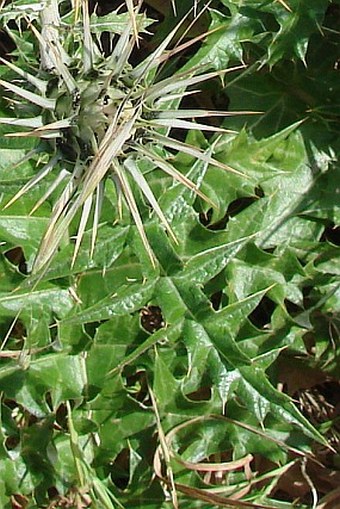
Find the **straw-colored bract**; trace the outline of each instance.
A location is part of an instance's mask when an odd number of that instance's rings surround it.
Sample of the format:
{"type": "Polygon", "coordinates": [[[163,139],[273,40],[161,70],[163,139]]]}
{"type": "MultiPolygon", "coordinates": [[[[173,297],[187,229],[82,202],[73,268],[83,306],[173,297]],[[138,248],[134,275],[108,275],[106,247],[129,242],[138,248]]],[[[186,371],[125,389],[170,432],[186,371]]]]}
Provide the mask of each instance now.
{"type": "MultiPolygon", "coordinates": [[[[211,165],[216,165],[228,171],[236,171],[211,156],[171,136],[171,129],[226,132],[221,129],[195,121],[196,117],[207,117],[229,113],[192,109],[186,110],[180,109],[181,98],[204,81],[224,75],[234,68],[217,72],[204,68],[190,68],[169,77],[161,78],[161,71],[171,55],[169,49],[181,23],[170,32],[156,49],[136,66],[132,67],[129,61],[132,51],[139,46],[140,35],[150,21],[142,11],[142,0],[135,6],[131,0],[126,0],[126,15],[114,47],[107,56],[101,46],[101,40],[94,37],[94,32],[100,32],[98,17],[91,18],[87,1],[75,1],[68,12],[61,16],[59,0],[49,0],[41,4],[37,12],[33,7],[15,18],[16,23],[26,22],[40,48],[34,71],[29,72],[11,62],[1,61],[18,76],[18,83],[0,80],[0,84],[6,91],[22,100],[26,107],[25,118],[2,118],[0,122],[28,129],[22,132],[9,133],[10,136],[36,137],[44,143],[48,140],[52,152],[51,159],[13,197],[5,207],[10,206],[49,174],[55,174],[54,183],[34,207],[34,211],[59,188],[59,195],[54,203],[49,223],[40,245],[33,267],[33,272],[38,272],[49,264],[77,214],[81,210],[72,265],[76,259],[85,230],[92,224],[92,253],[95,246],[101,208],[107,179],[113,180],[118,194],[124,197],[152,263],[156,262],[143,227],[140,211],[130,184],[130,178],[138,188],[175,243],[176,238],[139,166],[142,160],[155,166],[194,191],[203,199],[207,199],[193,183],[176,169],[170,161],[173,151],[186,153],[211,165]],[[40,115],[29,116],[29,111],[36,112],[38,106],[40,115]],[[159,157],[160,147],[166,156],[159,157]]],[[[117,24],[123,15],[115,11],[110,19],[117,24]]],[[[8,9],[4,8],[2,16],[12,18],[8,9]]],[[[197,15],[197,1],[192,8],[197,15]]]]}

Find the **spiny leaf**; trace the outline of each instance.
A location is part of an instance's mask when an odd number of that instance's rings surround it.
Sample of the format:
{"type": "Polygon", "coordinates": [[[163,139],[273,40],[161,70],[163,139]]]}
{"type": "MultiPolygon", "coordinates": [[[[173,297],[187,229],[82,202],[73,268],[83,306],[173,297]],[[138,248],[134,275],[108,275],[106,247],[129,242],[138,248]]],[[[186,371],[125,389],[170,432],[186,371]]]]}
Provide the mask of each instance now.
{"type": "Polygon", "coordinates": [[[220,71],[211,72],[202,74],[196,76],[185,78],[191,75],[195,72],[195,69],[191,69],[183,73],[179,73],[176,77],[177,79],[172,78],[168,78],[153,85],[149,87],[145,95],[147,100],[151,101],[156,99],[160,96],[165,97],[163,96],[167,94],[177,90],[181,88],[185,89],[190,86],[212,79],[216,77],[225,75],[227,73],[239,70],[244,68],[244,66],[236,66],[231,68],[220,71]]]}
{"type": "Polygon", "coordinates": [[[46,92],[47,84],[47,82],[29,73],[21,68],[10,62],[0,57],[0,62],[4,63],[6,66],[12,70],[25,79],[38,89],[38,90],[42,96],[45,96],[46,92]]]}
{"type": "Polygon", "coordinates": [[[185,186],[193,191],[205,201],[215,208],[215,204],[203,193],[201,191],[196,184],[195,184],[183,174],[179,172],[176,168],[156,154],[142,146],[138,147],[138,151],[146,156],[150,161],[154,163],[166,173],[185,186]]]}
{"type": "Polygon", "coordinates": [[[92,205],[92,201],[93,195],[90,195],[85,201],[83,205],[81,217],[77,233],[75,245],[74,252],[71,264],[71,268],[74,266],[79,250],[82,239],[85,231],[86,225],[88,221],[91,210],[92,205]]]}
{"type": "Polygon", "coordinates": [[[218,161],[207,155],[203,152],[197,148],[184,143],[177,140],[173,140],[162,135],[153,133],[153,137],[161,142],[165,146],[179,151],[190,155],[207,163],[221,168],[241,176],[247,178],[243,173],[229,166],[218,161]]]}
{"type": "Polygon", "coordinates": [[[191,122],[183,120],[171,119],[162,118],[158,118],[150,121],[150,125],[157,125],[170,128],[175,128],[189,130],[194,130],[196,129],[201,131],[216,132],[227,133],[232,131],[225,129],[194,122],[191,122]]]}
{"type": "Polygon", "coordinates": [[[53,110],[55,108],[56,102],[53,98],[47,98],[26,90],[4,80],[0,80],[0,85],[7,89],[32,103],[49,110],[53,110]]]}
{"type": "Polygon", "coordinates": [[[42,127],[43,123],[42,122],[42,117],[40,116],[36,116],[38,117],[20,119],[8,117],[0,118],[0,122],[1,124],[17,126],[23,127],[36,128],[42,127]]]}
{"type": "Polygon", "coordinates": [[[115,171],[128,206],[131,213],[143,243],[145,249],[149,257],[153,267],[156,267],[156,260],[153,253],[146,235],[144,227],[137,205],[130,186],[124,172],[119,165],[115,165],[115,171]]]}
{"type": "Polygon", "coordinates": [[[136,164],[133,159],[127,159],[124,164],[124,165],[128,170],[151,205],[153,209],[156,213],[167,230],[172,239],[175,243],[179,243],[178,242],[172,230],[170,225],[164,215],[151,189],[143,175],[136,164]]]}
{"type": "MultiPolygon", "coordinates": [[[[132,0],[125,0],[127,6],[131,21],[133,29],[133,32],[135,40],[137,47],[139,43],[138,38],[138,31],[136,17],[135,9],[132,0]]],[[[140,0],[138,7],[139,10],[139,8],[142,3],[140,0]]]]}
{"type": "Polygon", "coordinates": [[[113,159],[126,141],[131,135],[131,129],[134,123],[135,117],[133,117],[119,127],[116,133],[114,128],[108,130],[100,146],[97,154],[88,169],[85,176],[81,192],[69,206],[67,210],[62,214],[60,209],[51,216],[50,225],[42,241],[40,249],[34,264],[34,271],[38,271],[50,262],[58,247],[66,231],[78,210],[93,193],[107,172],[111,164],[113,159]]]}
{"type": "Polygon", "coordinates": [[[127,313],[132,313],[139,309],[152,298],[153,293],[157,278],[144,283],[133,283],[118,290],[117,295],[115,293],[92,306],[68,318],[64,319],[64,323],[88,323],[108,319],[114,316],[123,315],[127,313]]]}
{"type": "Polygon", "coordinates": [[[5,206],[4,209],[8,208],[16,201],[35,186],[39,182],[54,169],[59,159],[58,155],[52,158],[51,158],[49,162],[41,168],[35,176],[19,190],[17,194],[13,197],[9,201],[5,206]]]}

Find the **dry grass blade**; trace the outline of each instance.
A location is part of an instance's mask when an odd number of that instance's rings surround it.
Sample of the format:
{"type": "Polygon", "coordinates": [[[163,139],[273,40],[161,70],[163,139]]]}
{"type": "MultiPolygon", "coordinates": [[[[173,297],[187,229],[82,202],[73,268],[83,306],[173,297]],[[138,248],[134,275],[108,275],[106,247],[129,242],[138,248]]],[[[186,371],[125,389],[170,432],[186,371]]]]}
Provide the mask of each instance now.
{"type": "Polygon", "coordinates": [[[91,193],[95,190],[106,174],[114,158],[115,158],[132,134],[135,122],[138,116],[138,112],[136,110],[132,110],[131,118],[117,127],[115,122],[112,123],[100,145],[98,152],[94,158],[92,163],[88,169],[85,176],[82,190],[78,199],[78,204],[80,207],[91,193]]]}
{"type": "Polygon", "coordinates": [[[34,131],[38,134],[42,132],[55,131],[55,130],[64,129],[71,127],[73,119],[73,117],[69,117],[64,119],[55,121],[48,124],[42,125],[44,126],[40,126],[34,131]]]}
{"type": "Polygon", "coordinates": [[[173,56],[181,52],[190,47],[194,44],[204,39],[208,36],[224,28],[223,26],[220,26],[201,34],[180,45],[176,45],[175,48],[165,52],[164,53],[159,59],[159,63],[161,63],[165,62],[171,58],[173,56]]]}
{"type": "Polygon", "coordinates": [[[107,131],[106,135],[102,141],[98,151],[91,164],[87,169],[83,181],[82,188],[79,194],[72,203],[69,203],[65,210],[58,215],[54,212],[52,215],[48,229],[43,239],[33,267],[33,272],[37,272],[50,262],[56,251],[71,222],[75,216],[77,212],[83,205],[89,196],[91,196],[108,171],[114,159],[130,136],[136,117],[136,113],[133,117],[115,129],[114,125],[107,131]]]}
{"type": "Polygon", "coordinates": [[[56,130],[44,131],[46,130],[37,131],[39,130],[33,130],[35,131],[30,131],[11,133],[7,133],[6,132],[5,137],[9,138],[18,137],[29,137],[47,139],[59,139],[62,135],[62,131],[56,130]]]}
{"type": "Polygon", "coordinates": [[[230,133],[234,133],[236,132],[222,128],[207,125],[200,123],[183,120],[160,118],[150,121],[149,125],[159,126],[163,127],[183,129],[188,130],[197,130],[211,132],[230,133]]]}
{"type": "Polygon", "coordinates": [[[45,165],[39,171],[35,176],[20,189],[16,195],[12,197],[10,201],[5,205],[4,209],[8,208],[26,193],[29,191],[39,182],[51,172],[57,163],[59,159],[59,155],[56,155],[45,165]]]}
{"type": "Polygon", "coordinates": [[[95,243],[97,236],[98,229],[99,223],[100,213],[104,196],[104,183],[100,182],[96,190],[95,199],[95,204],[93,221],[92,232],[91,242],[90,257],[92,258],[94,251],[95,247],[95,243]]]}
{"type": "Polygon", "coordinates": [[[207,503],[212,507],[213,506],[224,507],[230,509],[273,509],[277,509],[277,506],[266,505],[255,503],[247,502],[240,500],[234,500],[228,497],[223,497],[207,490],[196,488],[191,487],[180,483],[175,483],[175,486],[178,491],[186,495],[192,499],[197,499],[207,503]]]}
{"type": "Polygon", "coordinates": [[[31,150],[20,159],[17,162],[11,166],[12,170],[16,169],[16,168],[20,167],[20,165],[31,160],[36,155],[40,152],[39,148],[35,148],[31,150]]]}
{"type": "Polygon", "coordinates": [[[217,116],[227,117],[231,116],[254,115],[263,113],[259,111],[230,111],[208,110],[202,110],[194,109],[192,110],[170,110],[158,111],[156,112],[157,116],[156,118],[163,119],[163,118],[168,119],[193,118],[198,118],[203,117],[207,118],[217,116]]]}
{"type": "Polygon", "coordinates": [[[194,158],[202,160],[202,161],[225,170],[236,174],[245,178],[249,178],[248,176],[237,170],[229,166],[222,163],[207,155],[196,147],[187,144],[164,136],[159,134],[153,133],[153,137],[159,140],[161,144],[171,149],[175,149],[177,151],[185,153],[194,157],[194,158]]]}
{"type": "Polygon", "coordinates": [[[165,227],[173,241],[178,244],[177,240],[170,225],[164,215],[149,185],[133,159],[130,158],[125,161],[124,165],[127,169],[149,202],[155,212],[165,227]]]}
{"type": "Polygon", "coordinates": [[[66,208],[69,203],[71,196],[74,196],[74,193],[77,188],[77,184],[81,179],[84,173],[84,166],[82,162],[78,159],[75,164],[73,170],[72,174],[67,185],[64,189],[62,193],[54,205],[53,209],[53,213],[57,214],[61,214],[64,209],[66,208]]]}
{"type": "MultiPolygon", "coordinates": [[[[171,457],[170,453],[164,432],[162,427],[159,413],[155,396],[150,386],[149,385],[148,389],[153,409],[156,419],[158,435],[160,443],[160,447],[162,451],[166,465],[167,469],[167,473],[171,490],[172,502],[175,509],[179,508],[175,482],[173,472],[171,466],[171,457]]],[[[160,467],[154,463],[155,472],[161,473],[160,467]]],[[[162,476],[157,475],[161,478],[162,476]]]]}
{"type": "Polygon", "coordinates": [[[177,15],[176,4],[175,5],[175,0],[171,0],[171,3],[174,15],[175,16],[177,15]]]}
{"type": "Polygon", "coordinates": [[[145,232],[143,223],[135,200],[131,189],[128,181],[125,174],[124,170],[117,164],[113,163],[116,175],[119,181],[120,186],[123,192],[123,194],[135,223],[139,234],[143,243],[145,249],[149,257],[153,267],[156,267],[156,261],[152,250],[149,243],[145,232]]]}
{"type": "Polygon", "coordinates": [[[293,12],[290,6],[283,0],[275,0],[278,1],[287,11],[292,12],[293,12]]]}
{"type": "Polygon", "coordinates": [[[164,39],[158,46],[157,48],[149,57],[136,67],[135,67],[131,73],[131,75],[134,79],[139,80],[147,75],[148,72],[154,68],[159,66],[160,62],[160,58],[163,54],[166,48],[173,38],[178,31],[179,27],[180,27],[184,20],[182,20],[164,39]]]}
{"type": "Polygon", "coordinates": [[[35,260],[33,269],[37,272],[43,267],[47,266],[58,247],[68,228],[69,223],[74,217],[64,218],[69,208],[71,196],[72,196],[74,192],[75,182],[80,178],[83,171],[83,168],[81,164],[76,164],[72,176],[63,191],[53,208],[51,217],[47,228],[41,243],[35,260]]]}
{"type": "MultiPolygon", "coordinates": [[[[188,11],[186,16],[188,17],[192,11],[193,15],[193,18],[175,45],[171,50],[167,51],[165,50],[166,46],[165,46],[163,54],[158,57],[157,66],[168,60],[173,56],[178,53],[184,50],[205,38],[209,35],[223,28],[224,27],[218,27],[199,35],[199,36],[192,38],[184,43],[180,44],[181,42],[186,36],[190,31],[195,23],[197,23],[198,18],[209,8],[212,0],[209,0],[203,7],[199,14],[197,16],[197,8],[198,2],[195,0],[194,1],[193,7],[188,11]]],[[[185,19],[184,17],[178,24],[176,28],[176,33],[180,28],[185,19]]],[[[175,0],[172,0],[174,7],[174,13],[176,13],[175,0]]]]}
{"type": "Polygon", "coordinates": [[[191,180],[181,173],[174,167],[163,159],[158,156],[151,151],[141,146],[138,150],[146,156],[150,161],[161,169],[166,173],[179,182],[191,190],[206,202],[212,206],[213,208],[217,208],[217,205],[208,198],[191,180]]]}
{"type": "Polygon", "coordinates": [[[90,22],[88,6],[88,0],[82,0],[83,29],[84,36],[83,57],[83,69],[85,74],[89,73],[93,67],[94,56],[93,43],[90,28],[90,22]]]}
{"type": "Polygon", "coordinates": [[[183,460],[179,457],[175,457],[175,461],[186,467],[187,469],[196,471],[201,472],[228,472],[240,469],[250,464],[253,459],[253,455],[249,454],[243,458],[236,460],[228,462],[214,463],[203,463],[205,462],[194,463],[187,461],[183,460]]]}
{"type": "Polygon", "coordinates": [[[160,96],[164,97],[168,93],[175,91],[181,88],[185,89],[190,86],[212,79],[219,76],[223,76],[228,73],[242,69],[244,69],[244,65],[242,65],[219,71],[210,72],[187,78],[185,77],[193,74],[193,70],[191,69],[188,71],[173,76],[173,77],[165,79],[159,82],[154,85],[149,87],[145,94],[145,98],[150,101],[155,100],[160,96]]]}
{"type": "Polygon", "coordinates": [[[317,491],[313,482],[306,470],[307,458],[303,458],[301,464],[301,471],[302,475],[308,486],[309,486],[313,501],[311,509],[316,509],[316,508],[318,501],[318,496],[317,491]]]}
{"type": "Polygon", "coordinates": [[[165,439],[171,456],[179,463],[183,465],[187,468],[191,470],[206,472],[211,472],[215,471],[222,472],[227,472],[239,469],[249,465],[253,459],[253,455],[248,454],[244,457],[237,460],[227,462],[219,463],[200,462],[196,463],[191,462],[183,460],[171,450],[171,445],[176,435],[180,430],[184,429],[193,424],[202,420],[202,417],[197,417],[190,420],[184,422],[176,426],[166,435],[165,439]]]}
{"type": "Polygon", "coordinates": [[[58,248],[68,230],[68,228],[75,214],[65,214],[64,208],[62,211],[59,206],[53,213],[48,225],[48,227],[41,242],[40,246],[33,265],[32,273],[34,274],[47,267],[58,248]],[[60,216],[64,213],[64,216],[60,216]]]}
{"type": "Polygon", "coordinates": [[[33,353],[33,354],[37,353],[42,350],[40,349],[36,349],[25,352],[24,352],[21,350],[0,350],[0,358],[13,359],[21,359],[19,358],[23,356],[23,354],[28,355],[33,353]]]}
{"type": "MultiPolygon", "coordinates": [[[[133,33],[136,45],[139,46],[138,35],[138,30],[135,12],[133,1],[134,0],[125,0],[125,1],[129,14],[133,30],[133,33]]],[[[141,2],[139,2],[139,7],[141,4],[141,2]]]]}
{"type": "MultiPolygon", "coordinates": [[[[189,12],[188,11],[188,15],[192,13],[193,14],[191,22],[190,22],[181,36],[175,46],[176,47],[181,44],[182,40],[186,38],[194,26],[198,21],[201,16],[209,9],[211,5],[213,0],[208,0],[204,2],[203,1],[203,5],[199,13],[198,10],[198,5],[201,1],[202,0],[193,0],[193,5],[189,12]]],[[[191,40],[191,36],[189,42],[190,42],[196,38],[192,39],[191,40]]]]}
{"type": "MultiPolygon", "coordinates": [[[[223,471],[227,472],[241,468],[248,468],[253,458],[252,455],[247,455],[243,458],[230,462],[217,464],[207,463],[193,463],[184,461],[172,452],[171,447],[172,440],[179,431],[192,425],[208,421],[219,417],[223,418],[223,416],[217,416],[212,415],[208,416],[201,416],[195,417],[176,426],[163,438],[165,444],[160,444],[155,453],[153,465],[155,473],[161,480],[169,485],[171,483],[162,474],[162,462],[161,457],[165,449],[167,456],[166,463],[173,458],[178,462],[190,470],[203,471],[223,471]]],[[[236,493],[236,491],[229,496],[222,496],[216,493],[214,489],[203,489],[191,487],[174,481],[174,485],[177,490],[191,498],[197,499],[208,503],[212,505],[232,509],[238,508],[239,509],[277,509],[274,507],[266,504],[256,503],[241,500],[238,498],[248,493],[252,482],[248,481],[247,485],[236,493]]],[[[221,487],[222,491],[226,487],[221,487]]]]}
{"type": "Polygon", "coordinates": [[[63,181],[70,176],[70,174],[67,170],[63,169],[51,185],[46,192],[38,201],[32,209],[29,214],[30,215],[34,214],[34,213],[51,195],[56,189],[59,185],[63,181]]]}
{"type": "Polygon", "coordinates": [[[182,99],[185,97],[196,94],[200,92],[200,90],[196,89],[198,90],[182,91],[180,93],[170,94],[164,97],[160,97],[154,102],[155,106],[160,106],[165,103],[167,104],[172,101],[180,99],[182,99]]]}
{"type": "Polygon", "coordinates": [[[81,1],[83,0],[72,0],[72,7],[74,11],[74,18],[76,24],[79,20],[79,15],[81,8],[81,1]]]}
{"type": "Polygon", "coordinates": [[[83,205],[81,217],[80,222],[78,229],[74,251],[71,264],[71,268],[73,268],[78,253],[88,220],[91,211],[93,195],[91,194],[85,201],[83,205]]]}

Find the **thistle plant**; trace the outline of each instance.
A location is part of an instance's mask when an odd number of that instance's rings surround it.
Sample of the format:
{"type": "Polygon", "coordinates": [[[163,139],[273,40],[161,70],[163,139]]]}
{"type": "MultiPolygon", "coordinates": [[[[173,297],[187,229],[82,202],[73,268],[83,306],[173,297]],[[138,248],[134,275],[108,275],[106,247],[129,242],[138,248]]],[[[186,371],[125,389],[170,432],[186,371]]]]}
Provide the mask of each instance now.
{"type": "MultiPolygon", "coordinates": [[[[133,180],[175,243],[176,239],[141,169],[141,164],[160,169],[205,199],[199,188],[175,168],[171,161],[174,152],[182,152],[228,171],[236,171],[213,159],[211,155],[169,136],[172,127],[186,130],[225,131],[199,122],[196,118],[217,115],[229,115],[226,111],[186,110],[180,108],[182,97],[192,92],[191,87],[227,72],[216,72],[206,68],[186,68],[171,76],[162,77],[161,72],[166,62],[188,44],[180,41],[169,51],[168,47],[179,29],[178,25],[150,55],[134,67],[129,62],[132,52],[139,44],[139,36],[151,22],[141,11],[142,0],[135,8],[131,0],[126,0],[126,12],[120,14],[116,11],[102,18],[90,14],[87,0],[76,0],[65,10],[64,2],[57,0],[48,0],[44,2],[21,5],[20,1],[2,9],[1,19],[17,46],[18,61],[0,60],[14,79],[9,81],[2,79],[0,83],[8,93],[10,117],[0,119],[1,123],[24,127],[24,131],[7,134],[11,136],[35,137],[39,142],[26,156],[36,161],[37,172],[12,198],[4,207],[8,207],[48,176],[53,174],[53,181],[34,207],[32,214],[46,200],[56,195],[49,224],[43,237],[33,267],[33,272],[37,272],[49,264],[76,215],[81,210],[76,237],[73,264],[76,258],[85,230],[91,222],[92,232],[91,255],[94,251],[105,187],[110,179],[116,187],[118,208],[121,210],[123,200],[127,204],[153,265],[155,260],[147,238],[131,182],[133,180]],[[17,35],[23,25],[29,28],[39,50],[34,54],[25,54],[24,43],[17,35]],[[116,43],[107,56],[101,44],[100,33],[111,28],[111,39],[116,31],[116,43]],[[18,27],[14,30],[10,20],[18,27]]],[[[197,1],[192,9],[197,12],[197,1]]]]}
{"type": "MultiPolygon", "coordinates": [[[[339,147],[335,124],[338,70],[331,48],[340,48],[332,2],[254,2],[150,0],[122,0],[120,8],[103,15],[88,0],[4,0],[0,2],[0,31],[6,30],[14,43],[0,61],[0,191],[0,335],[1,507],[91,507],[95,508],[236,507],[274,508],[323,506],[330,493],[319,480],[333,462],[334,450],[339,451],[333,397],[324,422],[320,408],[338,380],[337,315],[339,310],[338,251],[335,240],[340,215],[334,183],[340,172],[334,155],[339,147]],[[236,118],[224,119],[217,129],[208,117],[232,115],[236,112],[211,111],[224,95],[194,96],[209,78],[228,85],[228,100],[235,109],[263,110],[264,114],[245,125],[236,118]],[[178,7],[177,27],[174,16],[154,28],[153,12],[165,15],[178,7]],[[247,62],[247,70],[229,78],[229,62],[247,62]],[[291,478],[296,473],[302,482],[291,491],[291,478]],[[320,136],[320,115],[327,117],[327,127],[320,136]],[[318,404],[311,410],[310,394],[318,404]]],[[[118,0],[104,4],[117,9],[118,0]]]]}

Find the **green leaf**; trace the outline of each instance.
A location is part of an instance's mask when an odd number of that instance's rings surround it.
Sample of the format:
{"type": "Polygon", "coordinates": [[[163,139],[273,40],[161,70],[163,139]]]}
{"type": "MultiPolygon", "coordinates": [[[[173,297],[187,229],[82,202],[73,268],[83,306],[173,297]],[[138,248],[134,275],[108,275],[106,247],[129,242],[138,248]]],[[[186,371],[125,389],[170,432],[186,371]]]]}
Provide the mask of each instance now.
{"type": "Polygon", "coordinates": [[[26,258],[30,267],[33,261],[33,257],[36,253],[39,245],[39,240],[45,229],[48,221],[46,217],[30,217],[26,215],[11,215],[2,213],[0,216],[0,234],[3,241],[7,243],[8,247],[20,246],[24,250],[26,258]]]}
{"type": "Polygon", "coordinates": [[[25,408],[34,415],[43,416],[50,412],[46,397],[47,392],[50,396],[53,409],[56,410],[60,403],[70,398],[78,399],[82,399],[82,395],[86,382],[86,378],[84,375],[84,359],[80,356],[72,356],[62,353],[58,354],[48,354],[32,360],[26,359],[26,366],[21,366],[13,363],[3,367],[0,371],[0,386],[6,397],[14,399],[25,408]]]}
{"type": "Polygon", "coordinates": [[[259,28],[260,24],[256,18],[252,19],[243,15],[238,13],[231,17],[227,17],[216,11],[211,11],[211,23],[209,29],[214,32],[208,36],[204,42],[203,46],[196,53],[190,61],[190,65],[208,65],[218,70],[227,68],[230,62],[243,62],[243,43],[251,39],[254,34],[259,28]]]}
{"type": "MultiPolygon", "coordinates": [[[[110,270],[113,264],[123,252],[129,231],[129,227],[118,227],[113,228],[105,225],[99,228],[96,243],[96,248],[92,256],[90,256],[92,232],[85,232],[80,250],[74,265],[70,266],[74,248],[73,245],[68,244],[56,255],[51,264],[43,275],[39,275],[36,279],[40,280],[51,280],[81,273],[84,271],[88,271],[100,273],[110,274],[110,270]]],[[[129,270],[128,267],[125,267],[127,278],[129,270]]],[[[34,282],[35,278],[31,276],[30,280],[34,282]]],[[[122,265],[124,260],[121,260],[122,265]]]]}
{"type": "Polygon", "coordinates": [[[113,317],[132,313],[139,309],[149,301],[152,297],[157,279],[156,279],[143,283],[133,283],[120,287],[117,293],[114,293],[98,302],[87,309],[83,310],[64,320],[65,323],[86,323],[99,321],[108,319],[113,317]]]}
{"type": "Polygon", "coordinates": [[[273,415],[295,425],[299,426],[305,434],[320,443],[326,444],[328,442],[325,439],[298,410],[287,395],[276,390],[268,380],[263,371],[258,369],[254,366],[250,367],[239,367],[240,374],[242,375],[242,380],[241,384],[246,394],[242,397],[245,402],[254,412],[261,423],[270,409],[273,415]]]}
{"type": "MultiPolygon", "coordinates": [[[[337,339],[340,303],[337,235],[338,219],[339,87],[337,55],[339,47],[337,3],[329,0],[215,0],[211,3],[147,0],[142,13],[128,0],[120,12],[96,9],[87,20],[85,4],[51,0],[44,6],[38,1],[15,0],[1,8],[0,28],[7,31],[15,47],[10,59],[13,64],[0,66],[1,81],[22,97],[0,98],[1,133],[0,150],[1,209],[0,214],[0,319],[1,347],[0,506],[24,505],[42,507],[54,505],[170,509],[171,488],[155,476],[155,454],[166,440],[172,461],[160,467],[163,476],[171,465],[181,507],[209,509],[218,495],[224,503],[248,490],[235,504],[288,508],[297,501],[277,481],[284,479],[292,457],[305,456],[318,442],[325,446],[333,423],[323,437],[312,425],[320,416],[301,414],[299,407],[284,391],[293,384],[285,363],[305,362],[335,381],[339,373],[337,339]],[[255,456],[258,473],[250,484],[246,468],[207,477],[177,460],[208,463],[241,459],[248,455],[255,456]],[[49,129],[15,137],[20,126],[32,125],[32,117],[50,125],[49,129]],[[40,61],[51,35],[55,68],[48,70],[40,61]],[[151,12],[156,21],[152,25],[153,37],[136,41],[135,26],[145,32],[151,12]],[[40,261],[47,269],[28,277],[44,234],[40,261]],[[196,111],[209,130],[218,125],[216,135],[200,132],[201,120],[194,124],[196,111]],[[41,181],[39,170],[57,157],[58,162],[41,181]],[[55,112],[41,111],[38,104],[55,104],[55,112]],[[93,195],[94,211],[80,211],[93,195]],[[217,107],[228,115],[207,115],[217,107]],[[78,254],[72,265],[75,235],[78,254]],[[245,64],[229,74],[229,65],[245,64]],[[131,220],[124,194],[138,227],[131,220]],[[21,195],[31,180],[37,184],[21,195]],[[19,199],[5,208],[18,192],[19,199]],[[276,389],[283,378],[283,392],[276,389]],[[13,117],[16,125],[6,125],[13,117]]],[[[311,483],[319,491],[315,473],[307,468],[311,483]]],[[[317,389],[310,379],[306,394],[317,389]]],[[[303,399],[306,383],[296,389],[303,399]]]]}
{"type": "Polygon", "coordinates": [[[207,282],[225,268],[227,264],[252,238],[251,234],[250,236],[240,237],[234,241],[221,244],[201,252],[189,259],[182,273],[178,278],[180,281],[187,280],[193,283],[203,284],[207,282]]]}
{"type": "Polygon", "coordinates": [[[35,313],[39,310],[59,318],[63,318],[74,306],[74,302],[69,291],[70,290],[51,287],[31,290],[25,292],[17,291],[10,294],[7,293],[0,295],[0,313],[4,316],[12,316],[17,313],[24,312],[24,314],[35,313]]]}
{"type": "MultiPolygon", "coordinates": [[[[104,15],[99,16],[95,13],[92,14],[90,20],[90,29],[92,33],[101,34],[104,32],[108,32],[117,34],[121,34],[124,30],[129,20],[129,13],[123,13],[111,12],[111,13],[104,15]]],[[[139,31],[145,30],[152,22],[152,20],[147,18],[143,15],[136,16],[139,31]]]]}
{"type": "Polygon", "coordinates": [[[233,304],[228,305],[220,311],[214,314],[214,316],[206,318],[203,324],[205,328],[208,332],[212,342],[228,364],[235,368],[241,365],[251,364],[250,358],[242,351],[242,347],[238,345],[235,339],[239,330],[249,314],[258,304],[269,288],[267,288],[233,304]]]}
{"type": "MultiPolygon", "coordinates": [[[[327,0],[313,0],[309,1],[291,0],[283,4],[282,2],[258,1],[247,0],[238,6],[238,10],[248,21],[243,23],[251,27],[254,23],[258,23],[256,36],[255,41],[261,49],[265,50],[263,60],[271,65],[273,65],[279,61],[296,57],[304,62],[310,37],[313,33],[317,33],[323,20],[328,4],[327,0]]],[[[234,15],[233,18],[237,17],[235,6],[236,2],[229,0],[222,0],[223,4],[230,8],[234,15]]]]}

